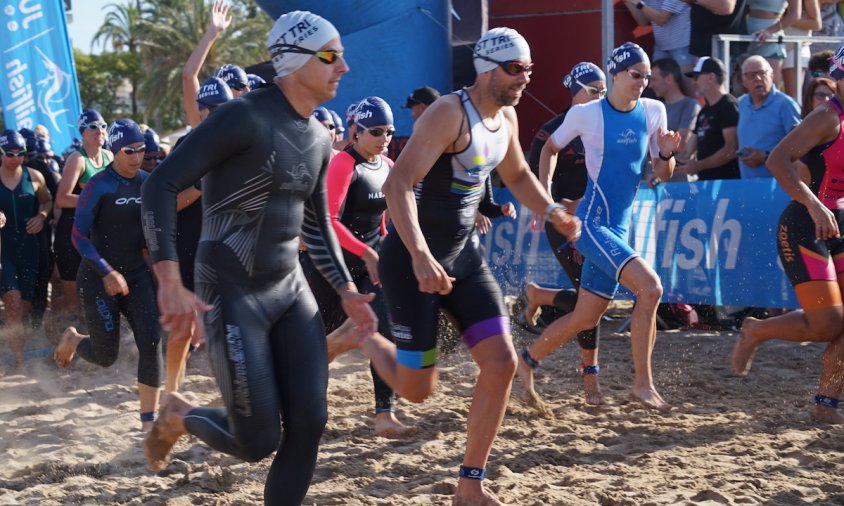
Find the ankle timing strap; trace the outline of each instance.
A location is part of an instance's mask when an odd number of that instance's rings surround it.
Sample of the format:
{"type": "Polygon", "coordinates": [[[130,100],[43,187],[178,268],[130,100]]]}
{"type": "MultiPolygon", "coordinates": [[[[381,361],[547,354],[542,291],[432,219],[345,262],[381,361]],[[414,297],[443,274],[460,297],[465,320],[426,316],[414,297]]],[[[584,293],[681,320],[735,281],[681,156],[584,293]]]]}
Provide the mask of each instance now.
{"type": "Polygon", "coordinates": [[[140,414],[140,418],[141,422],[150,422],[154,421],[155,417],[155,413],[153,412],[143,412],[141,413],[140,414]]]}
{"type": "Polygon", "coordinates": [[[598,375],[600,372],[600,366],[601,365],[597,364],[590,366],[583,364],[581,364],[581,374],[585,376],[586,375],[598,375]]]}
{"type": "Polygon", "coordinates": [[[531,369],[535,369],[540,366],[540,361],[533,359],[530,355],[528,348],[524,348],[521,353],[521,357],[525,362],[531,369]]]}
{"type": "Polygon", "coordinates": [[[486,476],[486,472],[484,468],[473,467],[461,465],[459,471],[459,477],[464,478],[478,480],[483,480],[486,476]]]}
{"type": "Polygon", "coordinates": [[[816,404],[820,405],[834,409],[838,409],[839,400],[826,396],[820,395],[816,395],[815,400],[816,404]]]}

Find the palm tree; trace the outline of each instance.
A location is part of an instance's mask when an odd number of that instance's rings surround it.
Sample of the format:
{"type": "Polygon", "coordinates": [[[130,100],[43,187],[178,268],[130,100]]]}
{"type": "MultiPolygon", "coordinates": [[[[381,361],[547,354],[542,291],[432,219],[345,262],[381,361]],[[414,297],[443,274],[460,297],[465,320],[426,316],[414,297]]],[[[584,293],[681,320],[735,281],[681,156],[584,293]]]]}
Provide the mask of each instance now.
{"type": "MultiPolygon", "coordinates": [[[[103,48],[109,41],[116,52],[126,49],[131,55],[138,55],[139,50],[140,24],[140,1],[136,0],[134,6],[131,0],[126,0],[126,4],[109,4],[105,7],[108,11],[103,23],[95,34],[92,43],[92,48],[99,43],[103,48]]],[[[131,99],[132,115],[136,117],[138,112],[137,93],[140,78],[139,57],[137,56],[133,59],[135,68],[130,70],[129,80],[132,88],[130,95],[131,99]]]]}
{"type": "MultiPolygon", "coordinates": [[[[141,26],[142,37],[139,41],[142,58],[142,68],[148,70],[140,86],[146,107],[145,115],[149,117],[162,113],[170,117],[173,111],[181,111],[181,74],[183,66],[202,37],[206,28],[209,6],[206,0],[145,0],[141,26]]],[[[257,10],[253,0],[229,0],[233,23],[217,42],[207,58],[200,80],[212,74],[214,70],[224,63],[230,62],[245,66],[267,60],[264,40],[271,27],[271,20],[261,11],[257,10]]]]}

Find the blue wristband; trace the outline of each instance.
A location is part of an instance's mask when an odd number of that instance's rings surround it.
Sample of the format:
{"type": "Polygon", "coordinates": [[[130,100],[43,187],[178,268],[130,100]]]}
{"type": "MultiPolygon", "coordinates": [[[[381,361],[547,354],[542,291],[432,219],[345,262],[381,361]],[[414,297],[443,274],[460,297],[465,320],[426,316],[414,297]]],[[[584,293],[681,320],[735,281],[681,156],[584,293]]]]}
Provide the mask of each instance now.
{"type": "Polygon", "coordinates": [[[140,413],[140,418],[141,422],[150,422],[154,421],[155,417],[155,413],[153,412],[142,412],[144,413],[140,413]]]}
{"type": "Polygon", "coordinates": [[[820,405],[834,409],[838,409],[839,400],[829,397],[820,395],[816,395],[815,400],[816,404],[820,405]]]}

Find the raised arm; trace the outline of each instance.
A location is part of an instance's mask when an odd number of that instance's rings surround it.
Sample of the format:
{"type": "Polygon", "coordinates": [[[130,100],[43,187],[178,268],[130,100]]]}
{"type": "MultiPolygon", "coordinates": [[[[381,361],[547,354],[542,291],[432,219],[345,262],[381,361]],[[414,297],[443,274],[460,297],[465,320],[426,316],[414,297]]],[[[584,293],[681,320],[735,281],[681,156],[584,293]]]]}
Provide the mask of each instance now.
{"type": "Polygon", "coordinates": [[[182,72],[183,104],[189,125],[194,128],[199,124],[200,120],[199,110],[196,101],[196,96],[199,89],[199,82],[198,75],[214,43],[230,24],[232,19],[228,13],[229,7],[225,0],[215,0],[211,7],[207,27],[205,33],[185,64],[182,72]]]}

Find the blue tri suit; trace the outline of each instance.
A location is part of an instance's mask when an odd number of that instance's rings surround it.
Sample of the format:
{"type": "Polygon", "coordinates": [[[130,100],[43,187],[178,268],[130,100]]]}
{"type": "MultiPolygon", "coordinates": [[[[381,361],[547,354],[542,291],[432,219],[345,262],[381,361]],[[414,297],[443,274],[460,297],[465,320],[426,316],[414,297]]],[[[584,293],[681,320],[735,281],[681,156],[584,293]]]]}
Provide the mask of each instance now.
{"type": "Polygon", "coordinates": [[[574,245],[585,258],[581,283],[582,288],[606,299],[612,299],[617,289],[622,269],[637,256],[629,244],[629,228],[632,204],[641,178],[641,168],[648,151],[652,159],[658,158],[657,132],[659,128],[666,129],[667,119],[664,105],[656,100],[641,98],[630,112],[617,111],[606,98],[571,107],[561,126],[552,134],[551,141],[560,149],[579,136],[584,146],[588,179],[585,193],[576,213],[582,222],[581,236],[574,245]]]}

